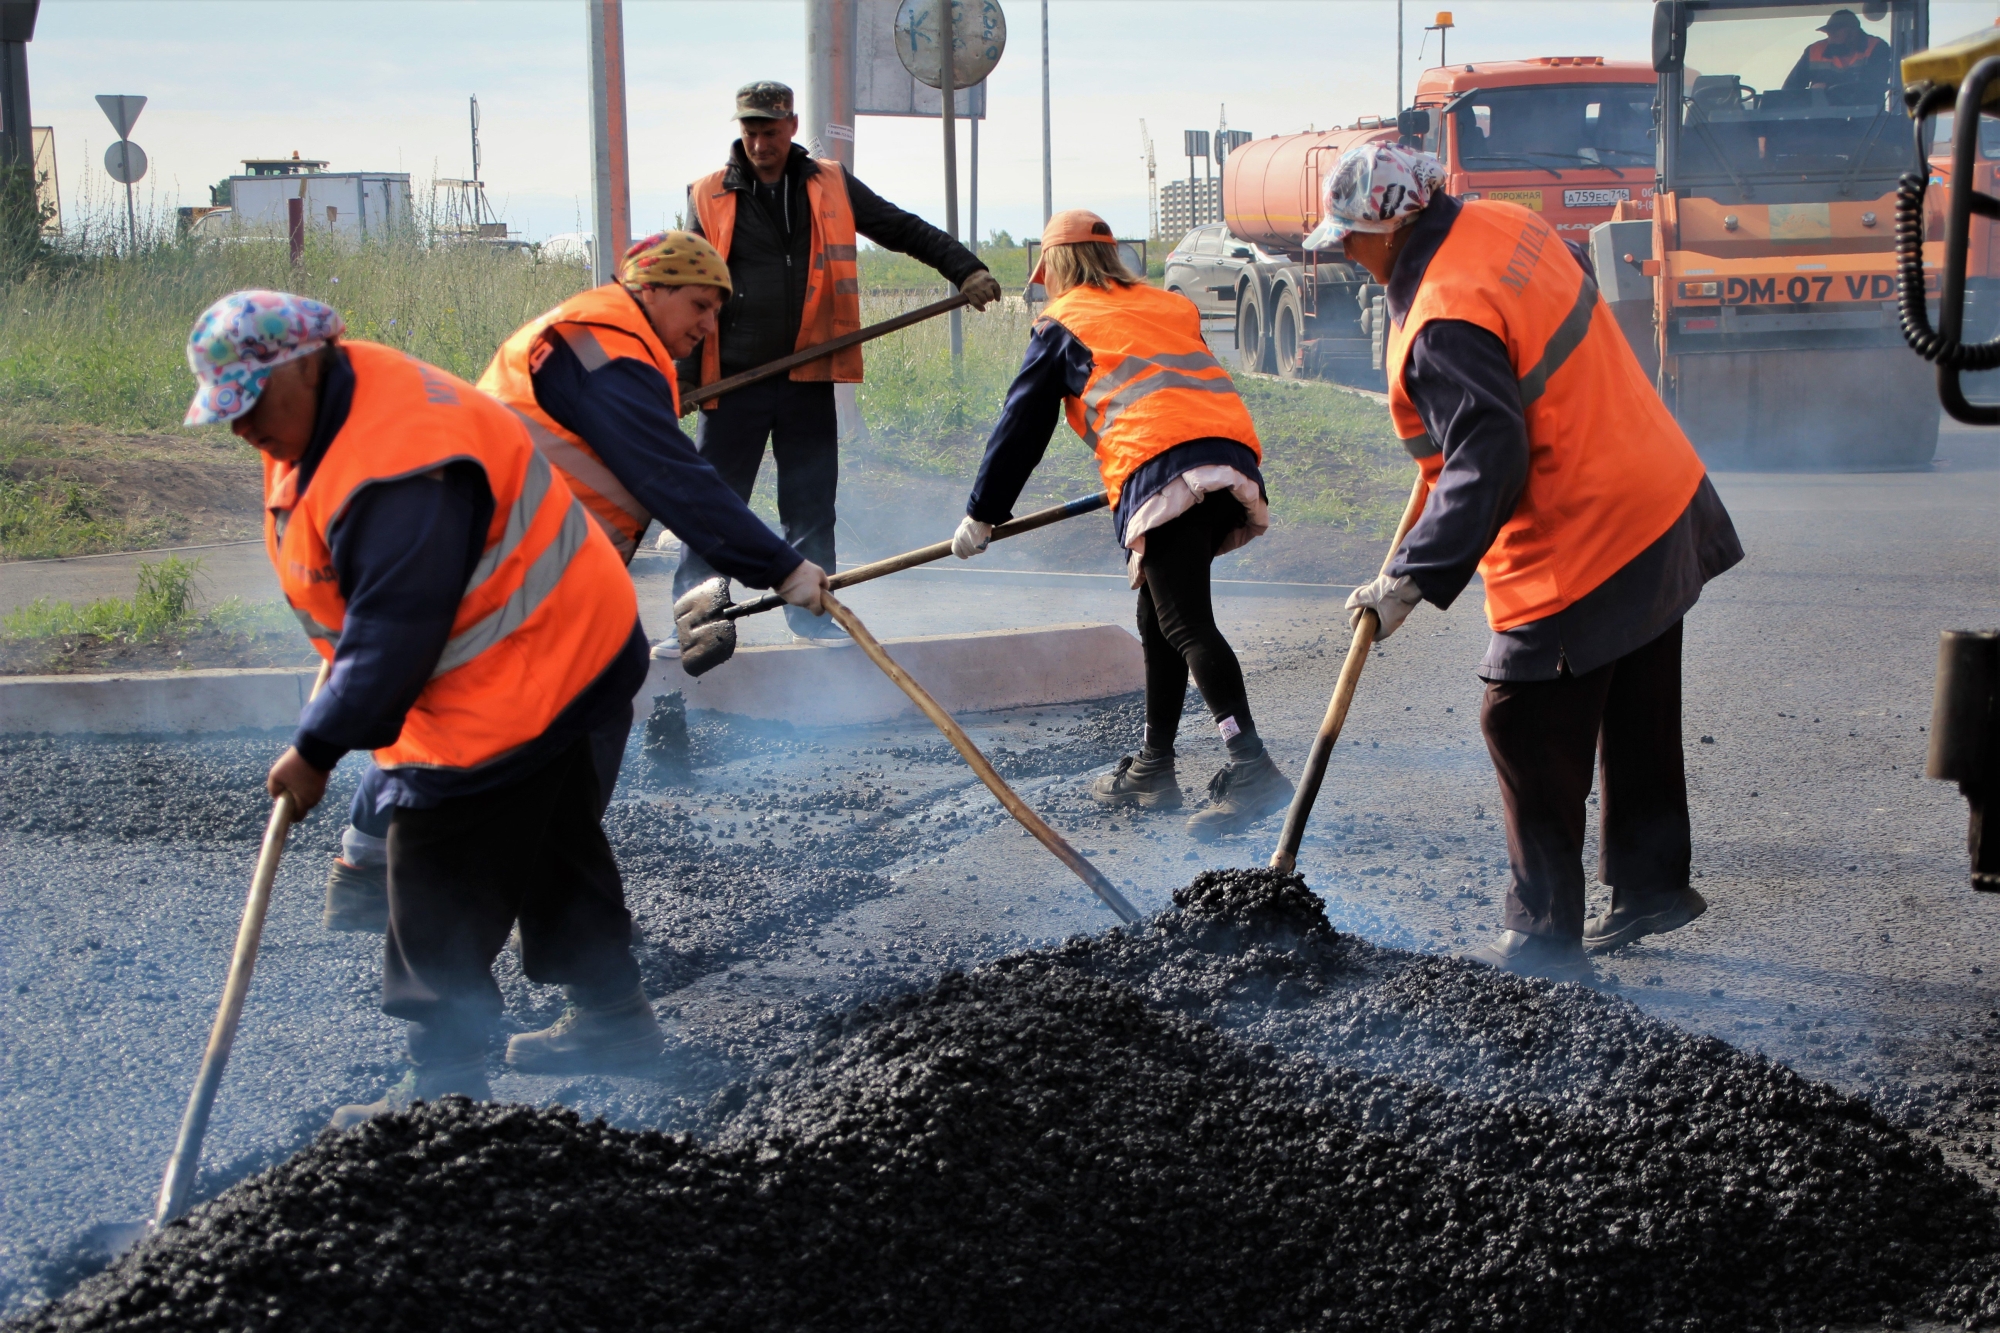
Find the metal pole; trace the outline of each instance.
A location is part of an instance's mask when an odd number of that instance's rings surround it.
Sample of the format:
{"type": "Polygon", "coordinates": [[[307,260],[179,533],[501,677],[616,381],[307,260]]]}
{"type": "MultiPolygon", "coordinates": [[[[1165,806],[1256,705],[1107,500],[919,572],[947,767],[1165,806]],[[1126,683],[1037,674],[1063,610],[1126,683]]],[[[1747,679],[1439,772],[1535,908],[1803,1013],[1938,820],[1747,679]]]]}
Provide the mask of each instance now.
{"type": "Polygon", "coordinates": [[[586,0],[588,16],[593,186],[593,266],[597,283],[611,282],[630,239],[629,159],[627,143],[621,0],[586,0]]]}
{"type": "MultiPolygon", "coordinates": [[[[959,239],[956,145],[954,7],[958,0],[938,0],[939,19],[941,116],[944,138],[947,234],[959,239]]],[[[950,316],[950,341],[955,372],[962,364],[963,342],[961,311],[954,309],[950,316]]]]}
{"type": "Polygon", "coordinates": [[[807,71],[803,126],[804,138],[809,150],[819,157],[833,159],[852,171],[854,147],[855,47],[858,5],[855,0],[809,0],[807,11],[807,71]]]}
{"type": "Polygon", "coordinates": [[[1400,113],[1404,106],[1404,0],[1396,0],[1396,56],[1397,64],[1396,85],[1397,89],[1396,102],[1396,109],[1400,113]]]}
{"type": "Polygon", "coordinates": [[[968,129],[970,154],[969,169],[969,199],[968,230],[969,246],[976,254],[980,244],[980,233],[978,221],[979,177],[979,140],[980,120],[975,114],[970,120],[968,129]]]}
{"type": "Polygon", "coordinates": [[[1041,7],[1042,35],[1042,134],[1044,223],[1048,222],[1053,213],[1050,78],[1050,48],[1048,0],[1042,0],[1041,7]]]}
{"type": "Polygon", "coordinates": [[[125,186],[128,208],[128,254],[137,254],[136,227],[136,218],[132,183],[127,182],[125,186]]]}

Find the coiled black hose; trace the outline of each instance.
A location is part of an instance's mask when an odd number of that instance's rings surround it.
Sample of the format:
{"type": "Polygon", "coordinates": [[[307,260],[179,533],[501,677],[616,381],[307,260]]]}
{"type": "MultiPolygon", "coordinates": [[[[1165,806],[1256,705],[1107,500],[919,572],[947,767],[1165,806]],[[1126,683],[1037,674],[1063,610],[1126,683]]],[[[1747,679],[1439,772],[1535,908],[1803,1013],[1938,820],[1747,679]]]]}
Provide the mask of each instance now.
{"type": "MultiPolygon", "coordinates": [[[[1925,292],[1923,250],[1925,228],[1924,205],[1930,174],[1923,150],[1923,126],[1926,118],[1952,97],[1953,89],[1938,88],[1927,91],[1912,110],[1918,170],[1901,175],[1896,193],[1895,232],[1901,329],[1907,343],[1922,359],[1956,371],[1978,371],[2000,367],[2000,339],[1973,345],[1946,338],[1934,329],[1929,318],[1925,292]]],[[[1955,126],[1955,133],[1979,133],[1978,125],[1969,127],[1955,126]]],[[[1970,180],[1954,183],[1956,188],[1971,189],[1970,180]]]]}

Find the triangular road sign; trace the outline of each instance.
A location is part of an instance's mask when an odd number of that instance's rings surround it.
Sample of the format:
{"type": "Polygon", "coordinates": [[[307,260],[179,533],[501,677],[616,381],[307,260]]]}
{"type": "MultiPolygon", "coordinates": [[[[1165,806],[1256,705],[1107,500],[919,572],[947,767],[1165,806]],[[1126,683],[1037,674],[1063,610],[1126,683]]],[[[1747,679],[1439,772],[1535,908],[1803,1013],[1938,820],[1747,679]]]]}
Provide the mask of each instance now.
{"type": "Polygon", "coordinates": [[[146,96],[132,95],[97,95],[96,100],[116,130],[121,139],[129,138],[130,132],[148,100],[146,96]]]}

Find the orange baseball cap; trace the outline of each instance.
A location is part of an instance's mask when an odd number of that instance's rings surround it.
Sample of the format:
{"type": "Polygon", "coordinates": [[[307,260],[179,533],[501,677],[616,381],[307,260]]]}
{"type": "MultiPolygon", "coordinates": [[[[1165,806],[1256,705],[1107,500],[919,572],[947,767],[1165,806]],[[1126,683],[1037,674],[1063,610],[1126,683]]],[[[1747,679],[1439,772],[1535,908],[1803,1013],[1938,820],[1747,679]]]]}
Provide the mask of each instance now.
{"type": "Polygon", "coordinates": [[[1045,257],[1047,249],[1052,246],[1097,242],[1115,245],[1115,236],[1109,224],[1095,213],[1085,209],[1070,209],[1054,213],[1045,226],[1041,241],[1043,259],[1038,263],[1029,283],[1042,283],[1044,279],[1045,257]]]}

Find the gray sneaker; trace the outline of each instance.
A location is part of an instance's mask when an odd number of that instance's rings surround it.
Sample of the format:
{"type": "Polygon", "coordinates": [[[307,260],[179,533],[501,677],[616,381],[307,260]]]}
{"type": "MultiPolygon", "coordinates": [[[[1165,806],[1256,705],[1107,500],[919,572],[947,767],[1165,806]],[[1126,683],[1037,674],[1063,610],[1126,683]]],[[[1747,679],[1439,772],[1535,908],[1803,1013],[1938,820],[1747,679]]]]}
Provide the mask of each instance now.
{"type": "Polygon", "coordinates": [[[482,1056],[445,1064],[415,1066],[379,1100],[372,1103],[343,1105],[336,1109],[329,1126],[336,1130],[351,1129],[370,1119],[406,1108],[418,1101],[434,1101],[446,1095],[463,1095],[474,1101],[490,1101],[492,1096],[482,1056]]]}
{"type": "Polygon", "coordinates": [[[547,1029],[513,1036],[508,1043],[505,1062],[518,1072],[533,1074],[573,1074],[627,1069],[655,1062],[665,1050],[665,1035],[643,990],[636,986],[628,996],[606,1007],[586,1007],[573,1001],[559,1019],[547,1029]]]}
{"type": "Polygon", "coordinates": [[[1634,897],[1637,901],[1629,901],[1614,887],[1612,906],[1607,912],[1591,918],[1584,927],[1583,943],[1591,952],[1609,952],[1650,934],[1663,934],[1686,925],[1705,912],[1707,904],[1704,898],[1690,887],[1675,892],[1634,897]]]}
{"type": "Polygon", "coordinates": [[[1173,810],[1182,807],[1183,798],[1173,764],[1169,762],[1164,767],[1143,775],[1133,773],[1137,755],[1126,755],[1119,760],[1113,772],[1100,775],[1090,783],[1089,794],[1100,804],[1112,806],[1132,806],[1155,810],[1173,810]]]}
{"type": "Polygon", "coordinates": [[[386,932],[388,919],[387,876],[386,866],[356,866],[337,856],[329,871],[322,921],[323,928],[332,931],[362,931],[380,934],[386,932]]]}
{"type": "Polygon", "coordinates": [[[1209,784],[1210,803],[1190,818],[1185,829],[1198,840],[1208,841],[1222,835],[1244,830],[1267,816],[1288,806],[1295,790],[1291,781],[1283,775],[1268,752],[1253,761],[1227,764],[1212,777],[1209,784]]]}
{"type": "Polygon", "coordinates": [[[1493,943],[1461,953],[1460,960],[1528,976],[1542,977],[1556,981],[1590,982],[1594,977],[1581,940],[1536,936],[1513,930],[1503,930],[1493,943]]]}

